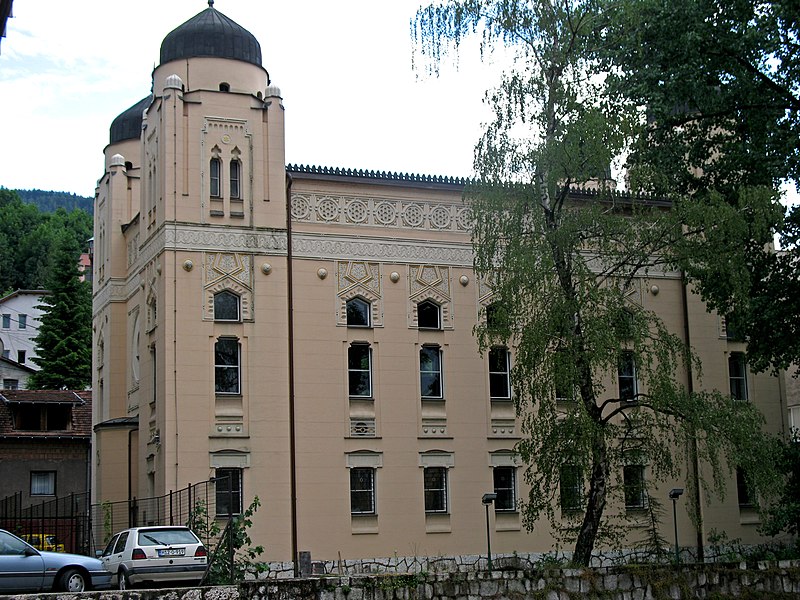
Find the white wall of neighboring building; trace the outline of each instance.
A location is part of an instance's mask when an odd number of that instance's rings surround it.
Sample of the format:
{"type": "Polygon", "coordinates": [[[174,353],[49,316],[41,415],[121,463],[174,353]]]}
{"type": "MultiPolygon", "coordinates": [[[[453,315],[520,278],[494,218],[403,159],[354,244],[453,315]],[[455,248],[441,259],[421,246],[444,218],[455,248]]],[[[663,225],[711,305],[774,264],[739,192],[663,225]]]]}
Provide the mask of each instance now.
{"type": "Polygon", "coordinates": [[[39,307],[43,295],[48,293],[44,290],[19,290],[0,299],[0,345],[1,355],[8,359],[37,370],[40,368],[34,361],[36,354],[34,339],[37,335],[41,316],[43,312],[39,307]]]}

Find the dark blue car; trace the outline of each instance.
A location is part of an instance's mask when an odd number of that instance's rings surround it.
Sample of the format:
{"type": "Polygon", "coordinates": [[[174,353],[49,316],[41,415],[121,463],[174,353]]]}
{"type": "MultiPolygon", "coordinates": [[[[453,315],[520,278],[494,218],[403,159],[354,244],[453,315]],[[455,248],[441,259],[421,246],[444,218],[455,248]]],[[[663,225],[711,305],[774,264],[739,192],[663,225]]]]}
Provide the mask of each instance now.
{"type": "Polygon", "coordinates": [[[70,592],[79,592],[95,589],[107,589],[111,587],[111,573],[105,570],[99,559],[79,555],[38,550],[18,537],[0,528],[0,593],[41,592],[59,591],[70,592]]]}

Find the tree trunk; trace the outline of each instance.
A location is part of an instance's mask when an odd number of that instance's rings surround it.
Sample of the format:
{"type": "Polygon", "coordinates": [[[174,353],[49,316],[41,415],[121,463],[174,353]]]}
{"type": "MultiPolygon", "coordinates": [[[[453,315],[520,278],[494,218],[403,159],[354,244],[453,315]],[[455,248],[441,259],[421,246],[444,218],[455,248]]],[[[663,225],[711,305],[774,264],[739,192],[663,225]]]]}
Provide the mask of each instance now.
{"type": "Polygon", "coordinates": [[[597,535],[606,503],[608,474],[609,468],[606,441],[602,431],[597,431],[593,443],[592,469],[585,513],[576,541],[572,561],[575,565],[589,566],[597,535]]]}

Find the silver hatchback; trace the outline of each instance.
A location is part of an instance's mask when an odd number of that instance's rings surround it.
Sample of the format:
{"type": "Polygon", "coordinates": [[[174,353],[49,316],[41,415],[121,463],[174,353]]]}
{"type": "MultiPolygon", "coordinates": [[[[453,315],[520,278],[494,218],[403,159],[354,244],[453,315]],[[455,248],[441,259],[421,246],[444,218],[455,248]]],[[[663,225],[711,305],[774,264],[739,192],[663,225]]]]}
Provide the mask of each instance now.
{"type": "Polygon", "coordinates": [[[124,590],[137,585],[171,583],[199,583],[205,572],[207,565],[207,552],[201,541],[189,528],[180,526],[152,526],[127,529],[118,533],[112,537],[100,558],[104,566],[113,576],[119,589],[124,590]]]}

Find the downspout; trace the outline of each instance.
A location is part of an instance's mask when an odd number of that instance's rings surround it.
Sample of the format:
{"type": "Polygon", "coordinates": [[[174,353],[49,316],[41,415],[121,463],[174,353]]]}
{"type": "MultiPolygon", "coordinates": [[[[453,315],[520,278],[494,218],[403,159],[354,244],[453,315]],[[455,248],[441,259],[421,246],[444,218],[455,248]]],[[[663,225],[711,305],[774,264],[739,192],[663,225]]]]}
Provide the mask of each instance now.
{"type": "MultiPolygon", "coordinates": [[[[175,408],[175,470],[175,490],[180,489],[178,473],[179,465],[179,418],[178,403],[177,342],[177,306],[178,302],[177,293],[177,271],[178,267],[177,248],[173,248],[173,333],[173,400],[175,408]]],[[[172,201],[173,217],[172,221],[173,229],[173,240],[177,240],[177,143],[177,130],[178,126],[177,111],[178,89],[172,88],[173,118],[172,122],[173,132],[173,156],[172,201]]],[[[187,75],[188,73],[188,60],[187,62],[187,75]]]]}
{"type": "MultiPolygon", "coordinates": [[[[697,562],[704,563],[704,540],[702,510],[702,506],[697,438],[693,431],[690,453],[693,483],[692,489],[693,493],[691,498],[692,508],[696,518],[696,528],[697,562]]],[[[681,270],[682,303],[685,340],[687,351],[691,352],[688,300],[688,286],[685,272],[681,270]]],[[[686,362],[687,376],[687,390],[690,395],[694,392],[691,358],[686,362]]]]}
{"type": "Polygon", "coordinates": [[[291,551],[294,573],[294,577],[299,577],[298,549],[296,458],[295,415],[295,390],[294,357],[293,299],[293,269],[291,207],[291,195],[292,179],[291,174],[286,172],[286,223],[287,245],[287,317],[288,339],[287,349],[288,353],[289,421],[290,464],[291,522],[291,551]]]}

